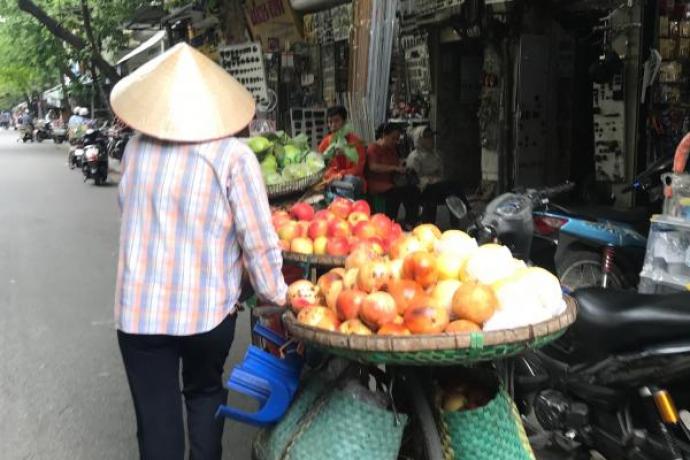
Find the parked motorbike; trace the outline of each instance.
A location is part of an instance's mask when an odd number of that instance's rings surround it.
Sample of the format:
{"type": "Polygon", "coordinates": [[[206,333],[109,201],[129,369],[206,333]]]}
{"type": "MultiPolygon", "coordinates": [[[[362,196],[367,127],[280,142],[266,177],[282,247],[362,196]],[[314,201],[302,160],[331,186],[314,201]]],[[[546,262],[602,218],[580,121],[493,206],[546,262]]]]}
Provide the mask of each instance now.
{"type": "Polygon", "coordinates": [[[660,176],[672,166],[673,157],[667,157],[656,162],[635,178],[622,192],[640,192],[647,195],[647,204],[632,209],[622,210],[611,207],[582,207],[566,208],[546,200],[534,213],[534,225],[535,231],[534,248],[531,258],[536,264],[549,269],[556,273],[564,286],[569,290],[592,286],[619,288],[630,288],[637,285],[646,247],[650,216],[661,210],[662,198],[660,176]]]}
{"type": "Polygon", "coordinates": [[[84,155],[84,150],[83,146],[73,146],[70,150],[68,154],[68,165],[69,169],[82,168],[84,155]]]}
{"type": "MultiPolygon", "coordinates": [[[[561,458],[592,459],[590,450],[595,450],[608,459],[645,460],[690,460],[690,411],[676,409],[676,401],[683,409],[690,406],[690,292],[670,295],[646,295],[628,291],[599,288],[576,290],[573,295],[578,304],[578,319],[562,338],[542,349],[530,351],[503,365],[504,379],[519,407],[532,444],[539,448],[549,445],[561,451],[561,458]]],[[[478,217],[469,231],[482,243],[497,240],[509,246],[517,258],[530,254],[533,222],[527,217],[533,207],[538,206],[550,197],[567,190],[565,185],[554,188],[501,195],[489,204],[484,215],[478,217]]],[[[464,204],[457,196],[446,199],[450,211],[460,220],[467,214],[464,204]]]]}
{"type": "Polygon", "coordinates": [[[44,140],[52,138],[53,134],[52,129],[50,122],[46,122],[40,121],[34,130],[34,139],[39,143],[44,140]]]}
{"type": "Polygon", "coordinates": [[[55,144],[61,144],[68,139],[68,132],[67,128],[63,125],[59,125],[53,126],[51,123],[52,134],[52,138],[55,144]]]}
{"type": "Polygon", "coordinates": [[[17,142],[21,142],[20,141],[24,143],[29,142],[33,142],[34,140],[34,130],[32,125],[21,125],[20,130],[20,136],[17,142]]]}
{"type": "Polygon", "coordinates": [[[108,135],[109,139],[107,148],[109,157],[117,160],[121,160],[127,143],[132,135],[132,130],[128,128],[110,128],[108,135]]]}
{"type": "Polygon", "coordinates": [[[516,359],[513,377],[516,399],[523,415],[530,440],[538,446],[548,444],[568,453],[590,458],[588,451],[594,449],[608,459],[654,460],[659,459],[690,459],[690,411],[690,382],[690,292],[668,295],[647,295],[626,291],[597,288],[590,288],[574,292],[578,305],[578,319],[562,338],[543,349],[531,351],[516,359]],[[684,409],[678,412],[676,404],[684,409]]]}
{"type": "MultiPolygon", "coordinates": [[[[561,185],[540,189],[530,189],[503,194],[493,199],[486,207],[483,213],[477,216],[472,216],[473,222],[467,231],[481,244],[498,241],[509,248],[514,256],[524,260],[531,260],[534,231],[533,211],[543,206],[552,197],[570,191],[574,187],[573,183],[567,182],[561,185]]],[[[446,200],[447,207],[453,216],[459,220],[464,220],[468,213],[465,203],[458,196],[449,196],[446,200]]]]}
{"type": "Polygon", "coordinates": [[[87,130],[83,138],[83,154],[81,167],[84,177],[84,181],[93,179],[96,185],[101,185],[105,183],[107,179],[108,171],[107,138],[103,133],[100,128],[96,129],[91,129],[87,130]]]}

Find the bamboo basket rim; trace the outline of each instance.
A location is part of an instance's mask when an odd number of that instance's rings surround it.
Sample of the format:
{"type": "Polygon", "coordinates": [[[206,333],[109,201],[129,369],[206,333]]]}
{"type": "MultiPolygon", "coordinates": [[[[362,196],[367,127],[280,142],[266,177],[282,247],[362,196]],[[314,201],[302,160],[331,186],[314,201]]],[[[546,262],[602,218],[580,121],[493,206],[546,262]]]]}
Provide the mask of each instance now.
{"type": "Polygon", "coordinates": [[[325,168],[320,169],[322,170],[297,180],[278,184],[267,185],[266,189],[269,199],[275,199],[295,193],[303,191],[317,183],[321,180],[325,172],[325,168]]]}
{"type": "Polygon", "coordinates": [[[304,263],[327,267],[340,267],[344,266],[346,258],[345,256],[318,255],[314,254],[304,254],[287,251],[283,251],[283,260],[285,261],[297,263],[304,263]]]}
{"type": "Polygon", "coordinates": [[[571,296],[564,296],[566,304],[566,310],[561,314],[546,321],[535,324],[512,329],[458,334],[441,334],[404,336],[350,335],[337,332],[332,332],[298,323],[294,314],[290,311],[286,312],[283,317],[284,322],[291,335],[298,339],[326,347],[366,352],[421,352],[478,348],[483,348],[500,345],[525,343],[541,337],[550,336],[563,330],[575,322],[577,311],[576,301],[571,296]]]}

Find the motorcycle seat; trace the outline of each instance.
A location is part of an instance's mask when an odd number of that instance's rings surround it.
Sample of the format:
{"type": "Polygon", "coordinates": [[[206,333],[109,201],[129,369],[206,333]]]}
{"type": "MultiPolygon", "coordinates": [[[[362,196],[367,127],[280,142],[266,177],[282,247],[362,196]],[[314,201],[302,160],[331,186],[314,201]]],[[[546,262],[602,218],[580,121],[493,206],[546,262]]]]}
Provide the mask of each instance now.
{"type": "Polygon", "coordinates": [[[586,348],[596,354],[605,354],[641,351],[648,346],[684,339],[690,339],[690,291],[673,294],[652,295],[620,290],[597,288],[589,288],[576,291],[573,295],[578,305],[578,313],[577,320],[571,329],[572,336],[579,346],[586,348]]]}

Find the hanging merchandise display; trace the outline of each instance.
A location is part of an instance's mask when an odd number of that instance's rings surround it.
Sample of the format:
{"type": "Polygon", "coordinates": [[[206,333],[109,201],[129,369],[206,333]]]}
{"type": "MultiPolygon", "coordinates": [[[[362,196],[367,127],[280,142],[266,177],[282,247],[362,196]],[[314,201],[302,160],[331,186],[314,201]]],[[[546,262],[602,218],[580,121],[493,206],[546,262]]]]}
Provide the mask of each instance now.
{"type": "Polygon", "coordinates": [[[597,181],[608,182],[622,182],[625,177],[625,158],[624,154],[625,140],[625,102],[623,96],[623,78],[621,74],[615,74],[610,82],[598,83],[593,83],[594,132],[595,162],[596,168],[595,172],[597,181]]]}
{"type": "Polygon", "coordinates": [[[482,85],[478,115],[481,133],[482,161],[481,159],[482,179],[485,181],[498,182],[499,178],[500,121],[500,106],[502,86],[500,80],[502,73],[502,64],[500,55],[495,45],[489,43],[484,50],[484,57],[482,79],[482,85]]]}
{"type": "Polygon", "coordinates": [[[261,46],[258,42],[250,42],[237,45],[227,46],[220,49],[220,63],[223,68],[248,89],[255,99],[259,110],[266,110],[271,103],[268,93],[265,68],[261,46]]]}
{"type": "Polygon", "coordinates": [[[304,23],[304,33],[305,39],[308,43],[325,45],[335,42],[348,40],[352,26],[352,16],[353,12],[351,3],[347,3],[330,9],[311,14],[306,14],[303,19],[304,23]]]}
{"type": "Polygon", "coordinates": [[[310,145],[315,151],[321,140],[325,137],[328,132],[326,109],[290,108],[291,131],[293,138],[301,133],[305,134],[309,137],[310,145]]]}
{"type": "Polygon", "coordinates": [[[690,5],[689,1],[676,1],[672,5],[667,2],[660,2],[660,15],[658,19],[658,47],[662,60],[659,69],[657,82],[652,92],[650,132],[652,139],[650,151],[648,160],[653,161],[657,159],[672,155],[676,146],[684,135],[690,130],[690,106],[688,102],[688,83],[689,79],[685,63],[690,56],[690,20],[687,15],[690,5]]]}
{"type": "Polygon", "coordinates": [[[302,40],[301,32],[302,28],[301,20],[292,8],[288,0],[245,0],[245,12],[252,35],[256,40],[260,40],[265,50],[270,51],[275,51],[288,49],[290,45],[302,40]]]}

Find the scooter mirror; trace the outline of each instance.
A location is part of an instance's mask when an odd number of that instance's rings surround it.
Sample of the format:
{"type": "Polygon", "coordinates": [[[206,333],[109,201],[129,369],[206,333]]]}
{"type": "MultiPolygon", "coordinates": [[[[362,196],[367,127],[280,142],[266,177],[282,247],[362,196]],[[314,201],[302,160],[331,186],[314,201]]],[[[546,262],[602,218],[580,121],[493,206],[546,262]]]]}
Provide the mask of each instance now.
{"type": "Polygon", "coordinates": [[[453,216],[459,220],[464,219],[467,215],[468,211],[466,206],[464,202],[457,196],[451,195],[446,198],[446,204],[449,210],[453,215],[453,216]]]}

